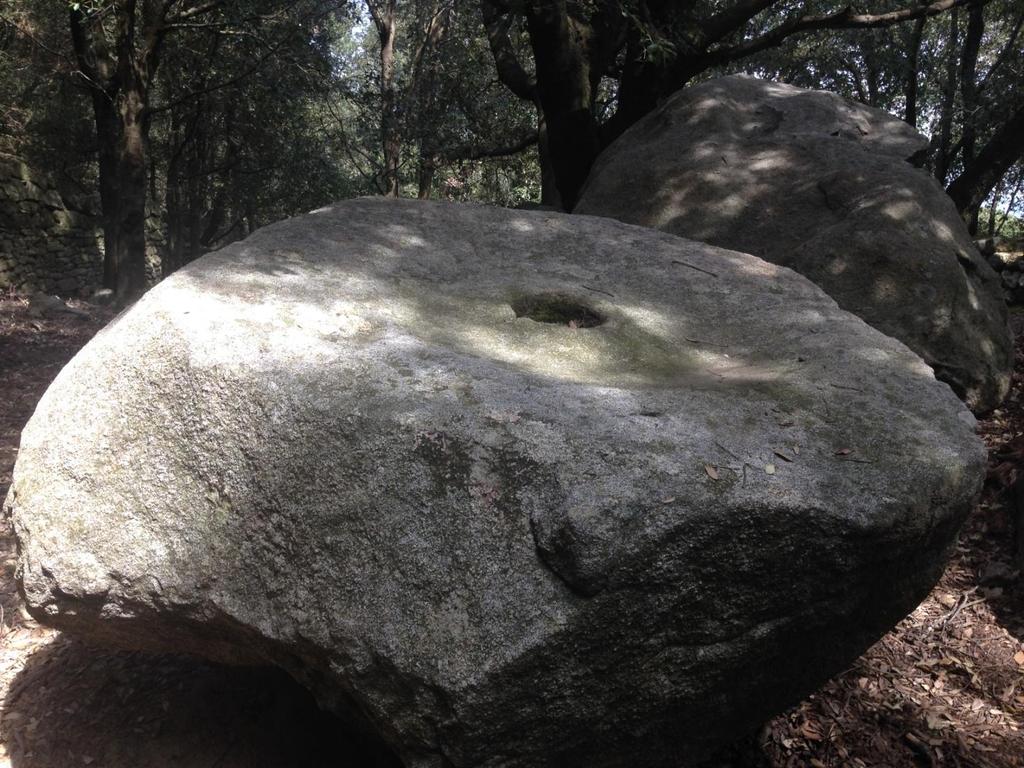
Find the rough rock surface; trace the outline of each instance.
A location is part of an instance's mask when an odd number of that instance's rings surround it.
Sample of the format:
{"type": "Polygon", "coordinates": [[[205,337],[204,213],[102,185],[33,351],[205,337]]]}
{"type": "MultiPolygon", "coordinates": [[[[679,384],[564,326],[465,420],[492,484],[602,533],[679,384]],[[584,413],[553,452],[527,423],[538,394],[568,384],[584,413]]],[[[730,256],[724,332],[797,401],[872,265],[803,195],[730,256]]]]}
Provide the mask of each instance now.
{"type": "Polygon", "coordinates": [[[814,281],[848,310],[917,351],[977,413],[996,407],[1008,393],[1013,351],[999,279],[979,254],[953,204],[933,178],[913,165],[926,149],[927,141],[904,122],[883,112],[832,94],[734,75],[684,89],[629,130],[601,155],[583,191],[575,212],[610,217],[749,253],[793,269],[814,281]]]}
{"type": "Polygon", "coordinates": [[[57,377],[26,428],[7,504],[20,540],[23,587],[32,612],[43,621],[100,642],[194,652],[222,660],[279,664],[412,766],[677,766],[699,758],[818,686],[914,607],[931,586],[983,476],[985,455],[969,412],[910,350],[866,325],[796,273],[752,257],[605,219],[381,199],[349,202],[271,226],[176,273],[98,335],[57,377]]]}

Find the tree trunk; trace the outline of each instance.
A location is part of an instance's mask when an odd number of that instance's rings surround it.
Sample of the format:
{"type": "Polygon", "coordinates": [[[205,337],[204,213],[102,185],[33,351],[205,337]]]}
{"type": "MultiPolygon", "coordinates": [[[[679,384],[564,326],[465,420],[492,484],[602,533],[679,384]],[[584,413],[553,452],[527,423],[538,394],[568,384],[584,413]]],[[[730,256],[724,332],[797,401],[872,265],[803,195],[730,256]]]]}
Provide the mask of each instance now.
{"type": "Polygon", "coordinates": [[[92,94],[100,170],[101,201],[103,206],[105,249],[104,284],[114,289],[116,302],[127,304],[144,291],[146,282],[145,222],[147,190],[148,88],[156,69],[165,30],[166,14],[172,3],[137,2],[133,0],[117,0],[102,10],[76,2],[69,10],[70,31],[77,62],[92,94]]]}
{"type": "Polygon", "coordinates": [[[996,222],[996,215],[997,205],[1000,197],[1001,189],[1001,181],[995,188],[993,193],[991,205],[988,212],[987,227],[987,237],[992,240],[995,236],[996,222]]]}
{"type": "Polygon", "coordinates": [[[168,138],[168,160],[166,172],[165,215],[165,224],[164,235],[166,250],[161,263],[162,276],[165,277],[184,264],[184,232],[181,169],[182,154],[185,150],[185,140],[180,113],[172,109],[169,120],[168,138]]]}
{"type": "Polygon", "coordinates": [[[571,210],[576,204],[581,188],[600,149],[598,126],[593,110],[592,74],[588,49],[589,30],[570,17],[564,1],[540,3],[528,16],[528,29],[536,63],[538,99],[544,115],[550,159],[560,197],[565,210],[571,210]]]}
{"type": "Polygon", "coordinates": [[[118,148],[120,124],[112,99],[104,92],[94,88],[92,95],[96,133],[98,144],[99,189],[103,223],[104,243],[103,286],[112,290],[116,289],[118,261],[117,228],[119,199],[118,188],[118,148]]]}
{"type": "Polygon", "coordinates": [[[430,199],[440,153],[438,145],[439,138],[435,129],[437,84],[441,54],[438,49],[448,30],[450,9],[446,11],[440,1],[428,2],[417,0],[416,14],[419,37],[412,57],[407,99],[416,106],[417,135],[419,152],[417,175],[418,186],[417,195],[419,199],[430,199]]]}
{"type": "Polygon", "coordinates": [[[145,218],[148,174],[145,154],[146,130],[144,113],[145,95],[141,87],[122,87],[116,98],[116,105],[109,105],[105,93],[94,94],[94,106],[100,173],[100,187],[104,224],[104,286],[114,290],[117,301],[124,303],[131,301],[146,289],[145,218]]]}
{"type": "Polygon", "coordinates": [[[905,112],[904,121],[916,128],[918,115],[917,98],[918,92],[920,50],[926,19],[923,17],[915,21],[911,34],[908,49],[908,68],[905,95],[905,112]]]}
{"type": "Polygon", "coordinates": [[[602,145],[607,146],[632,125],[657,106],[661,91],[661,79],[645,59],[640,30],[633,24],[627,42],[620,84],[617,95],[616,111],[602,130],[602,145]]]}
{"type": "Polygon", "coordinates": [[[984,28],[983,4],[975,3],[970,6],[961,62],[960,83],[964,116],[962,140],[962,153],[965,166],[973,159],[977,133],[977,111],[978,107],[977,86],[977,64],[984,28]]]}
{"type": "Polygon", "coordinates": [[[145,291],[146,283],[146,239],[145,235],[147,170],[145,151],[147,136],[144,113],[145,103],[144,87],[139,84],[123,90],[118,111],[121,121],[121,130],[117,148],[117,174],[119,203],[116,218],[116,238],[117,280],[115,290],[117,300],[122,303],[129,302],[145,291]]]}
{"type": "Polygon", "coordinates": [[[202,187],[202,198],[204,205],[205,221],[201,215],[197,228],[196,246],[191,259],[197,258],[213,246],[224,233],[229,199],[229,193],[235,178],[234,170],[238,162],[238,144],[234,138],[235,110],[230,104],[223,110],[223,140],[226,146],[223,161],[223,168],[229,176],[228,182],[217,185],[211,190],[211,175],[207,169],[215,166],[217,162],[217,154],[215,141],[208,140],[204,129],[200,135],[204,137],[204,154],[205,166],[201,175],[204,180],[202,187]]]}
{"type": "Polygon", "coordinates": [[[429,199],[433,184],[433,181],[436,170],[436,159],[423,148],[420,155],[417,174],[418,178],[418,190],[417,197],[422,200],[429,199]]]}
{"type": "MultiPolygon", "coordinates": [[[[962,99],[963,124],[960,144],[963,167],[967,168],[974,161],[979,104],[977,90],[977,64],[981,42],[984,32],[984,9],[982,3],[976,2],[969,7],[968,20],[961,59],[960,84],[962,99]]],[[[979,208],[976,206],[965,211],[967,217],[969,230],[972,236],[977,234],[979,208]]]]}
{"type": "Polygon", "coordinates": [[[867,89],[868,105],[876,108],[880,106],[880,80],[882,75],[878,61],[876,40],[873,34],[869,32],[864,35],[861,47],[865,68],[865,81],[867,89]]]}
{"type": "Polygon", "coordinates": [[[395,86],[395,44],[397,21],[397,0],[368,0],[367,5],[377,29],[380,48],[379,60],[380,64],[379,82],[381,91],[381,142],[383,158],[383,194],[392,197],[399,197],[399,171],[401,147],[401,136],[398,111],[398,98],[395,86]]]}
{"type": "Polygon", "coordinates": [[[558,210],[564,210],[556,181],[554,168],[552,164],[546,126],[542,110],[538,109],[538,161],[541,173],[541,205],[549,206],[558,210]]]}
{"type": "MultiPolygon", "coordinates": [[[[712,66],[699,39],[705,44],[717,33],[703,27],[695,15],[695,3],[682,3],[677,0],[648,0],[638,5],[640,17],[620,33],[625,47],[615,115],[602,127],[602,146],[606,147],[632,125],[657,107],[664,98],[683,87],[698,74],[712,66]],[[652,53],[651,46],[662,51],[660,55],[652,53]]],[[[610,48],[616,48],[615,34],[606,34],[610,48]]],[[[743,3],[729,3],[733,10],[743,3]]],[[[611,57],[605,49],[606,64],[611,57]]],[[[741,23],[738,16],[734,23],[741,23]]]]}
{"type": "Polygon", "coordinates": [[[957,84],[958,11],[955,7],[950,13],[947,59],[946,64],[946,76],[938,126],[939,141],[934,164],[934,176],[944,185],[948,176],[951,161],[950,152],[952,140],[952,126],[957,84]]]}
{"type": "Polygon", "coordinates": [[[559,192],[556,171],[553,161],[544,109],[537,84],[537,76],[526,71],[517,58],[509,36],[511,15],[504,13],[493,0],[481,0],[482,18],[499,80],[516,96],[533,104],[537,111],[538,139],[538,162],[541,172],[541,204],[565,211],[559,192]]]}
{"type": "Polygon", "coordinates": [[[203,176],[206,168],[209,153],[206,129],[209,112],[205,100],[201,99],[197,104],[196,113],[192,118],[190,147],[188,153],[186,189],[187,199],[185,214],[185,238],[183,254],[183,264],[188,263],[198,257],[201,251],[200,238],[203,213],[206,201],[205,186],[203,176]]]}
{"type": "Polygon", "coordinates": [[[1020,107],[1007,121],[1000,126],[970,164],[948,186],[946,190],[962,215],[981,204],[1010,167],[1024,156],[1024,107],[1020,107]]]}

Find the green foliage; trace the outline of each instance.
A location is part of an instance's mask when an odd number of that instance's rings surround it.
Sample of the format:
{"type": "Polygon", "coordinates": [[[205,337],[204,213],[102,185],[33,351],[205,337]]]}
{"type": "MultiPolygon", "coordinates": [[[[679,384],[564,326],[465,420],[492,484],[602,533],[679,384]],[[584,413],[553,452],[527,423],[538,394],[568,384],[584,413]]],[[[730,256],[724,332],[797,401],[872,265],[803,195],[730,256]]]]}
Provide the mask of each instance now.
{"type": "MultiPolygon", "coordinates": [[[[983,206],[980,212],[981,222],[987,222],[991,216],[995,222],[995,227],[992,234],[997,237],[1016,242],[1024,241],[1024,218],[1004,210],[994,209],[990,206],[983,206]]],[[[988,230],[983,230],[980,235],[988,236],[988,230]]]]}
{"type": "MultiPolygon", "coordinates": [[[[148,212],[162,230],[174,266],[241,236],[264,224],[341,198],[382,192],[385,170],[382,132],[387,102],[382,86],[378,33],[363,0],[227,0],[214,11],[167,30],[147,115],[148,212]]],[[[400,194],[516,206],[540,200],[540,166],[530,138],[537,130],[536,105],[511,96],[497,76],[477,0],[397,0],[393,123],[399,149],[398,172],[400,194]]],[[[97,145],[91,100],[95,94],[75,61],[68,26],[69,7],[104,15],[122,0],[8,0],[0,10],[0,150],[17,152],[58,178],[70,196],[96,197],[97,145]]],[[[805,86],[831,90],[901,115],[906,111],[914,23],[880,29],[820,32],[790,37],[780,45],[699,76],[740,70],[805,86]]],[[[622,30],[619,50],[591,84],[596,122],[607,123],[617,111],[621,71],[637,63],[663,72],[701,52],[702,23],[734,4],[733,0],[704,0],[672,6],[624,0],[588,0],[567,6],[583,35],[595,19],[615,17],[622,30]]],[[[1024,100],[1024,67],[1019,0],[992,0],[985,8],[985,30],[977,60],[978,103],[967,104],[962,87],[955,90],[950,116],[947,174],[953,176],[963,168],[965,129],[970,126],[980,147],[1024,100]]],[[[961,10],[952,37],[947,14],[928,20],[922,27],[916,68],[917,128],[940,139],[951,61],[960,62],[967,28],[967,10],[961,10]]],[[[1023,173],[1019,162],[999,183],[978,219],[982,235],[991,221],[996,230],[1017,231],[1024,204],[1023,173]]],[[[756,37],[798,14],[834,11],[832,0],[779,0],[717,45],[729,46],[756,37]]],[[[535,75],[528,30],[522,16],[513,16],[507,32],[512,49],[529,76],[535,75]]],[[[901,0],[868,0],[863,10],[875,12],[906,6],[901,0]]]]}
{"type": "Polygon", "coordinates": [[[98,202],[94,200],[96,185],[94,125],[91,120],[88,96],[75,82],[76,68],[70,58],[65,6],[48,0],[21,0],[7,5],[0,4],[0,150],[22,156],[35,167],[49,172],[67,201],[81,208],[98,210],[98,202]]]}
{"type": "MultiPolygon", "coordinates": [[[[403,196],[416,196],[421,193],[419,178],[426,164],[435,169],[430,196],[451,199],[474,199],[506,205],[539,198],[539,170],[533,158],[484,158],[479,156],[494,148],[515,145],[517,140],[535,130],[536,115],[533,109],[512,98],[494,77],[491,55],[479,21],[476,0],[455,0],[446,4],[414,0],[398,3],[399,16],[396,55],[397,124],[402,143],[399,177],[403,196]],[[424,31],[436,8],[445,14],[439,37],[425,44],[424,31]],[[414,60],[422,47],[418,67],[414,60]]],[[[350,165],[360,177],[366,193],[383,192],[384,163],[380,138],[383,99],[379,83],[379,41],[364,8],[335,49],[339,65],[335,71],[336,97],[331,105],[336,131],[350,165]]]]}
{"type": "MultiPolygon", "coordinates": [[[[829,31],[789,38],[779,47],[731,65],[731,71],[743,71],[805,87],[829,90],[901,116],[906,114],[910,77],[916,80],[916,128],[932,140],[931,167],[945,184],[965,168],[964,136],[972,131],[976,148],[981,146],[1024,100],[1024,33],[1020,28],[1024,7],[1016,0],[992,0],[983,8],[984,32],[980,44],[974,81],[977,92],[976,103],[967,103],[962,60],[968,28],[967,8],[923,21],[915,71],[911,54],[915,24],[908,23],[881,29],[829,31]],[[951,85],[953,97],[947,110],[943,102],[951,85]],[[944,122],[948,122],[948,140],[943,140],[944,122]]],[[[997,185],[997,208],[1009,204],[1013,184],[997,185]]],[[[881,12],[906,6],[897,0],[869,3],[870,11],[881,12]]],[[[765,28],[779,21],[778,12],[774,10],[760,18],[765,28]]],[[[1019,178],[1023,167],[1019,161],[1006,177],[1019,178]]],[[[819,12],[830,6],[819,0],[808,7],[819,12]]]]}

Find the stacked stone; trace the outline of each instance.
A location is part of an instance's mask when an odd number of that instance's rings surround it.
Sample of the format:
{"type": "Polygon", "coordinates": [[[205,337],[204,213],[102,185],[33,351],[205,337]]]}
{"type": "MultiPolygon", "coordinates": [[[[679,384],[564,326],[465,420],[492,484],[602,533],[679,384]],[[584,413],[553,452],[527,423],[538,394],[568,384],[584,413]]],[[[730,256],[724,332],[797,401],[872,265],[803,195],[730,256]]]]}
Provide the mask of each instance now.
{"type": "Polygon", "coordinates": [[[158,216],[151,215],[146,220],[146,275],[147,285],[151,287],[159,282],[163,278],[162,265],[163,259],[166,252],[166,242],[158,216]]]}
{"type": "Polygon", "coordinates": [[[98,221],[92,216],[69,208],[52,182],[44,175],[30,170],[24,162],[15,156],[0,153],[0,290],[12,289],[22,293],[44,292],[66,297],[88,295],[100,285],[102,277],[102,241],[98,221]]]}
{"type": "Polygon", "coordinates": [[[979,249],[989,263],[999,274],[1007,303],[1011,305],[1019,305],[1024,304],[1024,243],[1015,243],[997,238],[977,241],[979,249]]]}

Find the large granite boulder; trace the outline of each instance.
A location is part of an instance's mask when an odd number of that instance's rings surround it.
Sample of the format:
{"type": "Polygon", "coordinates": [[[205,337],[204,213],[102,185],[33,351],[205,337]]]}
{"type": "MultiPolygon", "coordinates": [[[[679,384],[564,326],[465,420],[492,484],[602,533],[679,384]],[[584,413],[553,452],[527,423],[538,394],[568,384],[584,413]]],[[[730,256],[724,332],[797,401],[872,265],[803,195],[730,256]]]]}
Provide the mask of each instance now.
{"type": "Polygon", "coordinates": [[[997,406],[1008,392],[1013,350],[999,278],[982,258],[950,199],[932,177],[914,165],[927,149],[927,141],[904,122],[884,112],[826,93],[741,76],[713,80],[679,92],[620,137],[598,158],[575,210],[579,213],[607,216],[756,255],[799,272],[824,289],[840,306],[911,347],[978,413],[997,406]]]}
{"type": "Polygon", "coordinates": [[[26,429],[7,505],[19,535],[24,594],[39,620],[97,641],[283,666],[315,691],[321,701],[376,737],[410,766],[677,766],[695,760],[806,694],[843,667],[917,604],[939,575],[956,530],[981,482],[986,458],[969,411],[914,353],[845,312],[806,278],[756,258],[605,219],[380,199],[349,202],[271,226],[174,274],[103,331],[58,375],[26,429]]]}

